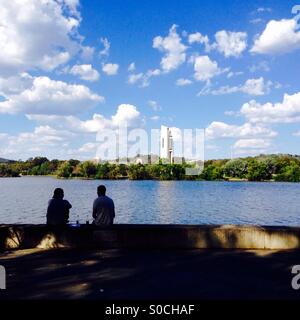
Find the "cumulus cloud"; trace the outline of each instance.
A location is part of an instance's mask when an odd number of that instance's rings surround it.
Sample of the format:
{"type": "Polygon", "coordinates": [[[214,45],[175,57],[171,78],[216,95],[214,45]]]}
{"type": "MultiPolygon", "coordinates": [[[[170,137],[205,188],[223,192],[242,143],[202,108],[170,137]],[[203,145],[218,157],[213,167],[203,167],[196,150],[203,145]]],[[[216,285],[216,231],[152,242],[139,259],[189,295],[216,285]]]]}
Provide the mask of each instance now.
{"type": "Polygon", "coordinates": [[[55,1],[55,0],[42,1],[38,0],[26,0],[22,1],[14,0],[8,1],[1,1],[0,20],[0,69],[2,75],[13,75],[19,72],[27,71],[38,68],[43,70],[50,71],[65,63],[77,52],[83,48],[81,44],[82,39],[78,33],[78,28],[80,24],[80,16],[77,10],[78,1],[71,2],[66,0],[55,1]]]}
{"type": "Polygon", "coordinates": [[[231,86],[223,86],[217,89],[211,89],[211,87],[210,86],[206,87],[200,91],[198,95],[222,95],[235,93],[240,92],[245,93],[249,95],[258,96],[264,95],[270,92],[270,89],[273,84],[271,81],[265,81],[263,77],[261,77],[257,79],[249,79],[242,85],[229,87],[231,86]]]}
{"type": "Polygon", "coordinates": [[[5,135],[5,143],[0,144],[0,154],[8,158],[19,159],[20,155],[24,159],[34,156],[38,156],[42,155],[51,156],[57,158],[59,157],[64,158],[65,156],[65,151],[69,144],[70,139],[72,139],[75,135],[65,130],[57,130],[47,125],[45,126],[39,126],[34,129],[33,132],[22,132],[16,135],[5,135]]]}
{"type": "Polygon", "coordinates": [[[32,79],[31,86],[20,92],[15,94],[9,94],[5,96],[6,100],[1,102],[0,103],[0,113],[8,113],[12,114],[21,112],[31,114],[74,114],[89,109],[99,103],[104,101],[104,98],[98,94],[92,93],[90,89],[83,85],[71,85],[61,81],[56,81],[46,77],[36,77],[32,79]]]}
{"type": "Polygon", "coordinates": [[[271,141],[266,139],[241,139],[237,141],[236,141],[233,147],[233,148],[238,149],[260,149],[265,149],[270,147],[271,145],[271,141]]]}
{"type": "Polygon", "coordinates": [[[179,86],[187,86],[193,83],[190,79],[180,78],[176,80],[176,85],[179,86]]]}
{"type": "Polygon", "coordinates": [[[266,137],[271,138],[276,136],[278,134],[270,128],[260,125],[255,125],[250,123],[246,123],[242,125],[231,125],[221,122],[214,121],[206,128],[205,134],[207,139],[228,138],[241,138],[262,137],[266,137]]]}
{"type": "Polygon", "coordinates": [[[103,72],[110,76],[115,75],[118,73],[119,66],[118,64],[108,63],[107,64],[103,64],[102,69],[103,72]]]}
{"type": "Polygon", "coordinates": [[[182,42],[181,38],[178,34],[176,30],[177,26],[174,25],[170,28],[168,36],[164,37],[158,36],[153,39],[153,47],[159,50],[165,54],[161,61],[161,67],[164,72],[169,72],[177,68],[186,61],[186,54],[185,52],[187,48],[182,42]]]}
{"type": "Polygon", "coordinates": [[[91,81],[95,81],[99,80],[100,76],[100,75],[97,70],[93,69],[92,65],[90,64],[83,64],[81,65],[74,65],[70,70],[70,74],[72,74],[76,76],[79,76],[82,80],[91,81]]]}
{"type": "Polygon", "coordinates": [[[269,21],[264,30],[256,39],[253,46],[250,51],[253,53],[266,54],[280,54],[290,52],[299,48],[300,48],[300,31],[297,31],[297,21],[294,19],[283,19],[278,21],[274,20],[269,21]]]}
{"type": "Polygon", "coordinates": [[[207,55],[203,56],[196,56],[194,59],[194,69],[195,73],[194,74],[194,78],[198,81],[204,81],[209,82],[211,78],[212,78],[222,73],[222,70],[218,67],[218,63],[216,61],[212,61],[207,55]]]}
{"type": "Polygon", "coordinates": [[[196,33],[189,34],[188,39],[188,43],[190,44],[199,43],[204,45],[205,47],[205,51],[208,52],[209,52],[211,48],[209,43],[209,39],[208,36],[203,36],[200,32],[196,32],[196,33]]]}
{"type": "Polygon", "coordinates": [[[240,112],[251,122],[260,123],[287,123],[300,122],[300,92],[291,95],[285,94],[282,102],[276,103],[269,103],[261,104],[253,100],[243,105],[240,112]]]}
{"type": "Polygon", "coordinates": [[[214,45],[218,51],[222,53],[225,57],[229,57],[231,56],[235,57],[239,57],[246,48],[247,46],[247,33],[243,32],[234,32],[222,30],[218,31],[215,35],[216,42],[214,45]]]}
{"type": "Polygon", "coordinates": [[[108,118],[100,114],[94,114],[92,118],[87,120],[82,120],[77,117],[73,116],[51,115],[27,115],[27,118],[30,120],[49,125],[59,128],[65,128],[65,129],[75,133],[96,133],[101,130],[108,129],[117,129],[119,126],[123,126],[127,125],[128,127],[141,126],[142,122],[141,115],[136,106],[129,104],[123,104],[119,105],[115,114],[108,118]]]}

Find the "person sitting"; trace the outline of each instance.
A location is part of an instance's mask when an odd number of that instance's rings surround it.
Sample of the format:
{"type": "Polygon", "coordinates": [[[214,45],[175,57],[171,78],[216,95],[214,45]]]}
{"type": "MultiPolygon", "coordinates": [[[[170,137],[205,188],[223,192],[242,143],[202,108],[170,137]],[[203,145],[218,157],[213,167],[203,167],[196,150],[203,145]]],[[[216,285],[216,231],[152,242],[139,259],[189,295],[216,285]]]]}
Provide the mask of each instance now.
{"type": "Polygon", "coordinates": [[[113,200],[107,196],[106,195],[106,188],[104,185],[100,185],[97,189],[98,198],[95,199],[93,205],[93,217],[94,219],[93,224],[98,225],[112,225],[115,217],[115,209],[113,200]]]}
{"type": "Polygon", "coordinates": [[[64,197],[64,193],[63,189],[57,187],[54,191],[53,198],[49,200],[47,212],[47,224],[52,225],[64,225],[68,223],[69,217],[69,211],[72,207],[72,206],[68,201],[63,199],[64,197]]]}

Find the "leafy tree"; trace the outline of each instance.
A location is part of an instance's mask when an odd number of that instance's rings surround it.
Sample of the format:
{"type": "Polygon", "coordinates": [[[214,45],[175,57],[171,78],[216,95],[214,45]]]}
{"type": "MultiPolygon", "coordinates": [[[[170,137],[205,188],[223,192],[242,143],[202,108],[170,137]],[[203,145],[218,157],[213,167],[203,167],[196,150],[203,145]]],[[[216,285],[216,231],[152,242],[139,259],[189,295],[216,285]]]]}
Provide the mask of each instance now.
{"type": "Polygon", "coordinates": [[[247,173],[247,162],[241,159],[235,159],[233,160],[229,160],[224,166],[224,174],[229,177],[244,178],[246,178],[245,177],[247,173]]]}
{"type": "Polygon", "coordinates": [[[247,179],[250,181],[257,181],[270,180],[272,176],[272,172],[271,174],[270,169],[268,166],[266,162],[259,161],[255,159],[252,159],[252,160],[248,162],[247,173],[247,179]]]}
{"type": "Polygon", "coordinates": [[[276,181],[295,182],[300,182],[300,169],[299,165],[298,165],[294,163],[295,164],[293,164],[282,169],[281,173],[276,176],[275,179],[276,181]]]}
{"type": "Polygon", "coordinates": [[[69,162],[67,161],[65,161],[58,167],[57,174],[58,177],[66,178],[70,178],[72,176],[73,168],[69,162]]]}

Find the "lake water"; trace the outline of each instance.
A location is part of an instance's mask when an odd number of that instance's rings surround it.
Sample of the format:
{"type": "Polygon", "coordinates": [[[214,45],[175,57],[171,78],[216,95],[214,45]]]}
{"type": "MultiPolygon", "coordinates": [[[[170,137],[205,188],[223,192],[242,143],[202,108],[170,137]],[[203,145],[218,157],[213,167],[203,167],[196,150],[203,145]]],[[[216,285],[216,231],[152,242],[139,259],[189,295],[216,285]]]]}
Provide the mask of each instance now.
{"type": "Polygon", "coordinates": [[[116,208],[116,223],[185,224],[253,224],[276,225],[300,225],[300,184],[286,183],[222,182],[182,181],[135,181],[59,180],[49,177],[25,177],[21,178],[0,178],[0,223],[45,223],[45,218],[47,203],[55,187],[62,187],[65,192],[65,198],[70,201],[73,206],[70,215],[71,222],[78,220],[83,223],[88,219],[92,222],[91,213],[92,202],[96,196],[96,189],[99,184],[105,184],[107,188],[107,195],[114,199],[116,208]]]}

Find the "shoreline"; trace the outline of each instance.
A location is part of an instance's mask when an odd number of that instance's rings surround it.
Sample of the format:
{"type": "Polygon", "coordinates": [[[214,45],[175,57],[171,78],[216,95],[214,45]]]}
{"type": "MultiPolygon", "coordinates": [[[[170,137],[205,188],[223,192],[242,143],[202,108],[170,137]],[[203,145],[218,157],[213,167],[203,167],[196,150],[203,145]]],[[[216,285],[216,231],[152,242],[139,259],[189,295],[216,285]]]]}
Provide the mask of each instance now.
{"type": "Polygon", "coordinates": [[[10,178],[24,178],[29,177],[33,178],[35,177],[39,178],[48,177],[53,178],[59,180],[79,180],[86,181],[84,180],[91,181],[99,180],[104,181],[125,181],[123,180],[130,181],[160,181],[164,182],[168,181],[177,182],[183,181],[196,182],[230,182],[232,183],[237,182],[260,183],[276,183],[295,184],[299,184],[300,182],[282,181],[276,181],[275,179],[267,180],[254,181],[242,178],[238,178],[218,179],[214,180],[196,179],[164,179],[166,180],[160,179],[130,179],[127,177],[123,177],[114,179],[96,178],[73,177],[71,177],[67,178],[49,174],[50,175],[22,175],[15,177],[14,176],[0,177],[0,181],[3,178],[9,179],[10,178]]]}

